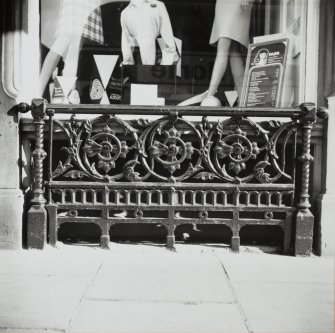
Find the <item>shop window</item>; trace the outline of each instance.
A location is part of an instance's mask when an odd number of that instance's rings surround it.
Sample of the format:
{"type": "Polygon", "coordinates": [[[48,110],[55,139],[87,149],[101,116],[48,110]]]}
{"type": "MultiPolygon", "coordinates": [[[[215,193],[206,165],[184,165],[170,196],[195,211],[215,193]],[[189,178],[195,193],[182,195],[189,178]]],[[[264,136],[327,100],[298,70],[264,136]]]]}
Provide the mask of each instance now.
{"type": "Polygon", "coordinates": [[[41,92],[46,99],[53,103],[161,105],[250,106],[291,106],[299,103],[299,83],[302,79],[301,56],[304,46],[303,42],[305,5],[303,0],[255,0],[250,2],[243,0],[138,0],[124,1],[102,0],[41,0],[41,71],[40,80],[41,92]],[[259,60],[264,56],[266,63],[259,60]]]}

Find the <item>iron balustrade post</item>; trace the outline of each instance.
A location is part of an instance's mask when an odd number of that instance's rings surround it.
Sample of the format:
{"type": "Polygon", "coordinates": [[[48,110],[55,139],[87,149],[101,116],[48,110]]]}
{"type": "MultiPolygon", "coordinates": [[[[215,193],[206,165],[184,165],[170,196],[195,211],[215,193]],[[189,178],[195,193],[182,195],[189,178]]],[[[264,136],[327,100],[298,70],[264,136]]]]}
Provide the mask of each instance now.
{"type": "Polygon", "coordinates": [[[35,129],[35,148],[32,153],[33,163],[33,197],[31,201],[32,205],[28,212],[27,239],[27,247],[34,249],[43,249],[46,243],[47,237],[47,216],[45,206],[46,200],[44,196],[43,164],[46,154],[44,150],[44,133],[43,135],[46,113],[46,101],[43,99],[34,99],[32,103],[31,110],[33,118],[33,122],[35,129]]]}
{"type": "MultiPolygon", "coordinates": [[[[49,118],[48,120],[49,140],[49,149],[48,170],[48,181],[51,181],[52,177],[52,172],[53,168],[52,161],[53,151],[52,153],[53,147],[53,140],[54,124],[53,120],[54,114],[54,110],[52,109],[48,109],[47,108],[46,113],[49,118]]],[[[49,200],[50,202],[50,197],[49,200]]]]}
{"type": "Polygon", "coordinates": [[[232,232],[231,245],[232,251],[237,252],[239,252],[240,246],[240,238],[239,234],[240,230],[240,227],[238,223],[239,219],[239,213],[237,209],[234,209],[233,214],[232,229],[231,227],[232,232]]]}
{"type": "MultiPolygon", "coordinates": [[[[168,212],[167,232],[166,245],[169,250],[175,250],[175,231],[176,227],[175,222],[175,215],[176,213],[174,209],[170,209],[168,212]]],[[[169,188],[169,203],[172,207],[176,205],[176,192],[174,187],[169,188]]]]}
{"type": "Polygon", "coordinates": [[[283,254],[287,255],[291,253],[291,242],[292,224],[294,216],[294,214],[295,213],[287,211],[289,212],[286,212],[286,221],[288,221],[288,223],[285,223],[285,224],[283,228],[284,233],[283,248],[283,254]]]}
{"type": "Polygon", "coordinates": [[[296,218],[295,250],[295,256],[307,256],[312,253],[313,239],[314,217],[310,210],[311,205],[309,199],[310,166],[313,161],[313,158],[311,154],[311,135],[313,124],[316,120],[316,108],[314,103],[303,103],[301,106],[302,115],[300,119],[302,130],[302,154],[299,159],[302,165],[301,188],[299,198],[299,203],[297,204],[298,210],[296,218]]]}
{"type": "Polygon", "coordinates": [[[58,226],[59,228],[57,221],[57,205],[48,203],[45,207],[46,207],[48,218],[48,231],[49,229],[48,237],[48,241],[50,245],[55,246],[57,245],[58,235],[58,226]]]}
{"type": "Polygon", "coordinates": [[[109,234],[110,224],[105,222],[100,225],[101,232],[100,241],[100,245],[102,249],[109,249],[110,245],[110,238],[109,234]]]}

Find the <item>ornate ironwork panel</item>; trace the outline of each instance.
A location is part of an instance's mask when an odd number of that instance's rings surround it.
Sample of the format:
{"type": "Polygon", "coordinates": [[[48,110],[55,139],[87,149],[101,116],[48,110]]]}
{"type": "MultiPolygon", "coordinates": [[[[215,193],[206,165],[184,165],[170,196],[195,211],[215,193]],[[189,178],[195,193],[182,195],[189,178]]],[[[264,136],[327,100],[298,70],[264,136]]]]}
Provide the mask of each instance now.
{"type": "MultiPolygon", "coordinates": [[[[291,230],[297,213],[309,215],[308,189],[310,154],[310,129],[316,118],[316,110],[312,104],[303,104],[300,109],[276,109],[182,108],[176,109],[166,108],[104,107],[50,105],[46,107],[49,134],[47,194],[49,219],[49,241],[54,245],[57,240],[57,231],[62,223],[73,222],[96,223],[101,229],[101,245],[107,248],[109,244],[109,230],[112,225],[123,223],[149,223],[160,224],[166,227],[168,248],[173,248],[175,242],[174,233],[177,226],[184,224],[225,224],[232,230],[232,249],[238,251],[240,242],[239,230],[247,225],[279,225],[284,231],[283,252],[288,253],[292,247],[291,230]],[[302,163],[297,162],[297,135],[302,132],[302,163]],[[71,119],[63,121],[54,118],[54,113],[72,113],[71,119]],[[94,111],[99,112],[99,116],[89,120],[81,116],[94,111]],[[152,120],[139,118],[136,114],[160,116],[152,120]],[[301,192],[296,187],[296,177],[301,174],[301,192]],[[133,114],[133,120],[121,119],[124,113],[133,114]],[[271,115],[282,117],[285,121],[272,120],[271,115]],[[253,121],[252,115],[260,117],[264,121],[253,121]],[[196,117],[190,121],[188,115],[196,117]],[[296,193],[299,203],[295,200],[296,193]]],[[[36,177],[35,199],[42,203],[41,170],[36,177]]],[[[38,139],[41,143],[41,127],[45,123],[36,121],[38,139]]],[[[35,162],[41,168],[45,153],[35,162]]]]}
{"type": "Polygon", "coordinates": [[[297,130],[297,121],[284,123],[274,122],[256,123],[247,118],[230,118],[211,123],[207,117],[203,117],[201,122],[191,122],[179,117],[164,117],[151,122],[141,120],[128,122],[114,116],[107,115],[90,120],[80,121],[74,116],[68,121],[53,120],[53,126],[56,131],[65,133],[67,143],[60,149],[66,153],[66,158],[58,161],[56,166],[51,170],[51,182],[59,179],[95,181],[110,183],[118,181],[141,182],[166,182],[170,183],[191,182],[230,183],[234,184],[255,183],[269,184],[278,183],[294,183],[294,150],[288,153],[287,146],[289,140],[295,147],[295,134],[297,130]]]}

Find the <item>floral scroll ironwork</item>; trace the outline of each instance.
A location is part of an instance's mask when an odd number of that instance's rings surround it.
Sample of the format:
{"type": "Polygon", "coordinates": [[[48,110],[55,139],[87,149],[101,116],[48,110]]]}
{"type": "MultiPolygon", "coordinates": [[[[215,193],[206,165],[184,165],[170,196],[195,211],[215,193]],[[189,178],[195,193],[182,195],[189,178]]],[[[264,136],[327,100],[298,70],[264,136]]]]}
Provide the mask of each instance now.
{"type": "Polygon", "coordinates": [[[297,122],[293,120],[287,123],[273,122],[256,123],[247,118],[238,118],[234,117],[221,121],[211,122],[205,117],[199,122],[192,122],[176,116],[167,116],[151,122],[139,120],[135,121],[126,121],[116,117],[109,115],[85,121],[78,121],[73,115],[69,121],[62,122],[54,119],[54,125],[66,135],[67,143],[61,149],[67,153],[67,158],[58,161],[57,166],[52,172],[52,179],[64,178],[112,182],[120,180],[133,182],[154,181],[170,182],[191,181],[214,181],[233,183],[274,183],[280,181],[292,182],[292,171],[287,171],[287,144],[290,139],[295,140],[295,135],[297,128],[297,122]]]}

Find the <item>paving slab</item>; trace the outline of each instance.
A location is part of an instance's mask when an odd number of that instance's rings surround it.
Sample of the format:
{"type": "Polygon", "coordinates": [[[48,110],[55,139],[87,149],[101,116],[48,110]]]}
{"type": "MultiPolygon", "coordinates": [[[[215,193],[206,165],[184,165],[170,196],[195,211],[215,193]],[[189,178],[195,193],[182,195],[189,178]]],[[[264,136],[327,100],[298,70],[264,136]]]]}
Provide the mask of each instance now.
{"type": "Polygon", "coordinates": [[[277,255],[246,253],[233,254],[233,253],[214,252],[220,259],[225,268],[229,273],[230,278],[234,281],[246,282],[257,281],[271,282],[314,283],[334,283],[334,258],[326,257],[327,258],[313,257],[294,257],[281,255],[277,255]]]}
{"type": "Polygon", "coordinates": [[[0,276],[0,329],[4,329],[9,328],[16,329],[20,328],[26,330],[65,330],[71,319],[91,279],[87,277],[41,276],[11,276],[0,276]]]}
{"type": "Polygon", "coordinates": [[[208,303],[188,305],[176,303],[148,302],[117,302],[95,301],[85,300],[81,305],[75,318],[69,326],[68,332],[122,333],[248,333],[243,320],[235,304],[213,304],[208,303]]]}
{"type": "Polygon", "coordinates": [[[301,258],[265,254],[260,250],[256,254],[254,249],[241,247],[241,253],[233,253],[223,244],[201,245],[177,244],[177,252],[167,251],[163,245],[147,244],[124,244],[112,243],[110,252],[90,247],[61,245],[59,249],[48,247],[42,251],[0,251],[0,332],[12,333],[33,332],[63,332],[69,330],[73,332],[148,332],[167,333],[171,332],[186,333],[208,332],[301,333],[334,332],[334,258],[321,258],[317,257],[301,258]]]}
{"type": "Polygon", "coordinates": [[[334,285],[325,283],[294,283],[284,282],[280,283],[262,282],[239,282],[234,281],[233,284],[237,297],[254,333],[294,332],[305,333],[334,333],[334,285]]]}
{"type": "Polygon", "coordinates": [[[40,276],[52,275],[56,276],[90,276],[96,272],[98,267],[101,265],[105,252],[95,248],[74,246],[72,247],[63,245],[61,242],[58,249],[47,245],[43,251],[38,250],[0,251],[0,275],[9,275],[40,276]]]}
{"type": "Polygon", "coordinates": [[[177,253],[163,250],[158,253],[154,252],[146,253],[123,253],[122,255],[113,253],[105,257],[102,265],[93,283],[88,290],[84,299],[107,300],[122,300],[153,301],[158,300],[163,301],[194,302],[210,302],[233,303],[234,299],[228,285],[225,273],[219,260],[213,255],[195,253],[191,254],[185,253],[177,253]]]}

